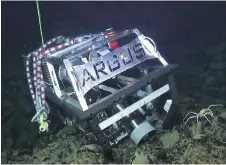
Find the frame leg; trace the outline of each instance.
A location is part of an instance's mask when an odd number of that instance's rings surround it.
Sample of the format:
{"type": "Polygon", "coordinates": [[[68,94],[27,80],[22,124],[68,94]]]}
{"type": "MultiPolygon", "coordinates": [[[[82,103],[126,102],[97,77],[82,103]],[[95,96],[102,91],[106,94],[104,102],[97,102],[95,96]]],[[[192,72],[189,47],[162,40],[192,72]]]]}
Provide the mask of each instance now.
{"type": "Polygon", "coordinates": [[[168,77],[167,83],[169,84],[170,91],[169,91],[171,99],[172,99],[172,104],[170,109],[167,115],[165,121],[164,119],[163,128],[166,129],[170,129],[175,125],[179,125],[183,122],[182,115],[180,111],[179,103],[178,98],[178,94],[175,83],[174,75],[171,73],[168,77]]]}

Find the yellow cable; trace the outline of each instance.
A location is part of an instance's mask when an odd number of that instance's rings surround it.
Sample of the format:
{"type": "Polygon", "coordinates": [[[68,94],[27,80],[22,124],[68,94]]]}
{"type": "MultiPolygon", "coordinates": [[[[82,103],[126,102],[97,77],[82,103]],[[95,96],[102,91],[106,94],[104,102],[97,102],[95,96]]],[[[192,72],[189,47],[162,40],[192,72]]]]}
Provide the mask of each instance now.
{"type": "Polygon", "coordinates": [[[44,116],[42,113],[40,116],[40,124],[39,129],[42,133],[43,132],[48,128],[48,123],[44,121],[44,116]]]}
{"type": "Polygon", "coordinates": [[[43,35],[42,30],[41,18],[39,6],[38,0],[36,0],[36,4],[38,15],[39,22],[40,32],[42,43],[43,46],[44,44],[44,39],[43,35]]]}

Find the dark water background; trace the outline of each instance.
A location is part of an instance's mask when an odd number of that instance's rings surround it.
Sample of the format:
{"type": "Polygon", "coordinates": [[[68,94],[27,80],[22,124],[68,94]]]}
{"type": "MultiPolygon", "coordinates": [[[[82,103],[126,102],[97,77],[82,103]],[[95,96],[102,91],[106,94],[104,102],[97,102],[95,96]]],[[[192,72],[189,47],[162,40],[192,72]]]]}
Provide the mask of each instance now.
{"type": "MultiPolygon", "coordinates": [[[[137,27],[146,35],[150,36],[155,40],[160,51],[166,58],[175,63],[184,61],[184,57],[190,53],[208,45],[221,38],[226,37],[226,2],[137,2],[52,2],[47,2],[41,1],[40,6],[44,35],[44,39],[47,40],[57,35],[76,35],[81,33],[102,31],[106,28],[113,26],[118,29],[124,29],[137,27]]],[[[2,2],[2,64],[8,66],[15,59],[19,60],[21,54],[27,54],[38,46],[41,42],[35,2],[27,2],[2,2]]],[[[17,60],[17,68],[20,67],[17,60]]]]}
{"type": "MultiPolygon", "coordinates": [[[[46,2],[39,2],[41,12],[44,36],[45,41],[46,41],[58,35],[77,35],[82,33],[86,33],[102,31],[107,28],[112,26],[118,29],[138,28],[144,34],[154,39],[157,45],[159,50],[170,63],[176,63],[183,67],[192,67],[192,62],[188,60],[190,55],[226,38],[226,2],[134,2],[46,2]]],[[[26,75],[21,56],[23,54],[27,54],[41,45],[41,41],[38,22],[36,6],[35,1],[31,2],[21,2],[2,2],[2,53],[1,55],[2,61],[1,65],[2,69],[2,99],[7,100],[14,106],[18,113],[24,109],[21,101],[17,99],[21,97],[21,93],[27,93],[27,97],[29,97],[28,89],[26,81],[20,79],[26,75]],[[18,90],[12,90],[10,84],[19,81],[25,86],[18,95],[18,90]]],[[[31,100],[25,101],[23,100],[27,105],[32,104],[31,100]]],[[[7,110],[2,113],[2,119],[8,115],[3,115],[7,110]]],[[[33,112],[29,107],[27,111],[33,112]]]]}

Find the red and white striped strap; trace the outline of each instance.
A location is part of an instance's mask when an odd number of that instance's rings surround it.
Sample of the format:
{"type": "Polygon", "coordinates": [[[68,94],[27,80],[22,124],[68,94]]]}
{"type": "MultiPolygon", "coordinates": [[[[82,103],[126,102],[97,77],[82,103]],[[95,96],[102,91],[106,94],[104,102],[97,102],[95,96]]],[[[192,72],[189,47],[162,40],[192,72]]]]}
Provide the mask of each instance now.
{"type": "Polygon", "coordinates": [[[59,36],[55,38],[54,38],[46,43],[35,52],[30,53],[28,56],[26,63],[26,68],[28,83],[31,95],[35,106],[37,105],[37,99],[41,99],[41,104],[43,109],[45,109],[46,104],[45,99],[45,93],[44,84],[43,75],[41,67],[41,62],[42,58],[48,54],[51,54],[59,50],[64,48],[78,43],[80,41],[78,40],[72,40],[68,42],[62,44],[51,48],[45,51],[44,51],[46,47],[57,41],[58,38],[63,36],[59,36]],[[33,61],[33,81],[32,79],[30,69],[30,57],[32,57],[33,61]],[[38,98],[35,97],[37,96],[38,98]],[[34,86],[33,84],[34,82],[34,86]]]}
{"type": "MultiPolygon", "coordinates": [[[[38,91],[39,86],[38,81],[37,70],[41,70],[38,67],[38,61],[37,63],[38,59],[38,56],[41,51],[45,50],[45,48],[49,45],[50,45],[55,42],[58,38],[62,37],[63,36],[59,36],[57,37],[52,39],[38,49],[38,51],[30,53],[27,57],[26,62],[26,72],[29,88],[32,98],[33,101],[35,106],[37,105],[36,90],[37,89],[38,91]],[[32,81],[32,77],[30,69],[30,60],[31,56],[33,60],[33,83],[32,81]],[[34,81],[34,86],[33,84],[34,81]]],[[[43,91],[43,89],[40,90],[43,91]]]]}

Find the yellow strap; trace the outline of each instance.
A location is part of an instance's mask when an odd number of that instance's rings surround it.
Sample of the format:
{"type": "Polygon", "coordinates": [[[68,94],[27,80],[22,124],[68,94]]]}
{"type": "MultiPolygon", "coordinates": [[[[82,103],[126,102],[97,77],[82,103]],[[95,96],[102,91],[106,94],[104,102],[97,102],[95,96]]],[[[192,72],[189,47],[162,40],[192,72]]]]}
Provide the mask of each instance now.
{"type": "Polygon", "coordinates": [[[39,129],[42,133],[43,132],[48,128],[48,123],[44,121],[44,116],[42,113],[40,116],[40,124],[39,129]]]}

